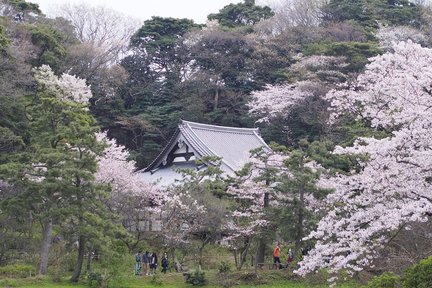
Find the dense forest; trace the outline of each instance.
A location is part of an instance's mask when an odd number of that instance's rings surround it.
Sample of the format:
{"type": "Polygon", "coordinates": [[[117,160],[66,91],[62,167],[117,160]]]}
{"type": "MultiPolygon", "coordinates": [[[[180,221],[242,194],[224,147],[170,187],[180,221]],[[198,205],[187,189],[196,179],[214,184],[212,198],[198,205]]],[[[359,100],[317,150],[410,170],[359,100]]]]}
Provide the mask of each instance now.
{"type": "MultiPolygon", "coordinates": [[[[262,6],[251,0],[229,5],[209,15],[205,25],[186,19],[154,17],[141,23],[107,8],[82,5],[65,5],[58,9],[56,18],[46,17],[36,4],[22,0],[0,0],[0,268],[22,263],[35,267],[36,274],[52,273],[71,277],[71,282],[77,282],[92,271],[92,254],[106,259],[97,268],[107,270],[123,255],[148,248],[167,251],[171,260],[181,264],[181,258],[197,254],[199,265],[204,265],[206,248],[220,246],[232,253],[235,269],[242,270],[252,255],[257,263],[265,263],[276,238],[292,249],[295,256],[293,272],[301,276],[325,269],[335,282],[344,272],[365,282],[384,272],[392,272],[391,280],[416,271],[406,269],[431,255],[432,175],[431,129],[432,79],[432,9],[426,2],[402,0],[285,0],[262,6]],[[224,177],[216,165],[204,171],[182,171],[185,175],[181,185],[165,188],[140,181],[134,172],[147,166],[167,144],[181,119],[203,123],[237,127],[259,127],[263,137],[272,149],[251,151],[252,161],[233,177],[224,177]],[[162,223],[162,231],[150,231],[142,225],[156,218],[162,223]]],[[[406,287],[419,287],[404,278],[406,287]]]]}

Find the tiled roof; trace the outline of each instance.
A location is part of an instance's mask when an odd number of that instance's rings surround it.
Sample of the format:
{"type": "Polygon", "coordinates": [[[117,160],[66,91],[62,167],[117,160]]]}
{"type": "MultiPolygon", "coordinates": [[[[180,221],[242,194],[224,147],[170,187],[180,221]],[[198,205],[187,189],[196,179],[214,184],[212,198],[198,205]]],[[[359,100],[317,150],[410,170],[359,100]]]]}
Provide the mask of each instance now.
{"type": "Polygon", "coordinates": [[[204,124],[182,120],[179,124],[178,128],[169,142],[158,156],[144,171],[150,171],[159,167],[167,153],[169,153],[181,138],[196,153],[198,158],[205,156],[215,156],[222,157],[223,164],[232,172],[241,169],[248,160],[250,155],[249,151],[263,146],[268,147],[259,134],[258,128],[239,128],[204,124]]]}

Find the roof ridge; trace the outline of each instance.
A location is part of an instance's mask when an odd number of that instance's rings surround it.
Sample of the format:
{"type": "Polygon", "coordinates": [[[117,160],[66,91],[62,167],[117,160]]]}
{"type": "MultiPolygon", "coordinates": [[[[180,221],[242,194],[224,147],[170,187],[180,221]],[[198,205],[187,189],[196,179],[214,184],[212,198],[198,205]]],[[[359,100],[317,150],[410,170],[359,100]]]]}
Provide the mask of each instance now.
{"type": "Polygon", "coordinates": [[[216,131],[222,131],[238,133],[244,133],[246,132],[250,134],[259,131],[259,128],[251,128],[233,127],[216,125],[210,124],[206,124],[189,121],[183,120],[181,120],[181,124],[187,125],[192,129],[204,129],[216,131]]]}

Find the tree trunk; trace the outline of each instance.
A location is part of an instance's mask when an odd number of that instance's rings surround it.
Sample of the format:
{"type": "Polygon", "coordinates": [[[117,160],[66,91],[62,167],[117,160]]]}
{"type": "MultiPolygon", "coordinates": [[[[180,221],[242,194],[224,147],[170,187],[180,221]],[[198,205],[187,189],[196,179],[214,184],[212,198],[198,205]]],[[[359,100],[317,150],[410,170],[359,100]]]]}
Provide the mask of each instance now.
{"type": "Polygon", "coordinates": [[[38,269],[38,274],[43,275],[47,273],[48,262],[48,258],[51,244],[52,228],[52,219],[48,217],[43,224],[43,237],[40,250],[40,261],[38,269]]]}
{"type": "Polygon", "coordinates": [[[300,189],[300,199],[297,222],[296,229],[295,242],[294,255],[296,255],[296,257],[301,250],[301,246],[302,244],[301,242],[303,238],[303,226],[304,198],[304,189],[303,185],[300,189]]]}
{"type": "MultiPolygon", "coordinates": [[[[266,245],[265,240],[263,236],[261,236],[259,240],[259,241],[256,254],[256,265],[265,262],[266,245]]],[[[264,208],[267,208],[269,205],[269,193],[265,193],[264,196],[264,208]]],[[[268,186],[267,180],[266,183],[268,186]]]]}
{"type": "Polygon", "coordinates": [[[73,275],[70,280],[72,282],[78,282],[81,272],[84,259],[85,249],[85,239],[83,235],[81,235],[79,236],[78,245],[78,257],[76,267],[73,275]]]}
{"type": "Polygon", "coordinates": [[[233,253],[234,255],[235,265],[238,271],[238,269],[239,263],[237,262],[239,262],[238,257],[237,249],[234,249],[233,253]]]}
{"type": "Polygon", "coordinates": [[[203,240],[202,244],[199,249],[199,266],[202,267],[202,261],[203,251],[206,245],[210,242],[211,239],[212,238],[206,235],[204,240],[203,240]]]}
{"type": "Polygon", "coordinates": [[[263,264],[265,261],[266,246],[265,239],[261,237],[258,244],[256,256],[256,265],[261,264],[263,264]]]}
{"type": "Polygon", "coordinates": [[[90,273],[91,271],[91,267],[92,253],[92,249],[89,249],[87,255],[86,270],[87,273],[90,273]]]}
{"type": "Polygon", "coordinates": [[[215,92],[214,99],[214,104],[213,111],[214,111],[218,108],[219,96],[219,88],[217,87],[215,92]]]}
{"type": "Polygon", "coordinates": [[[205,245],[204,243],[200,246],[199,251],[199,259],[198,263],[201,268],[202,266],[202,260],[203,252],[205,245]]]}
{"type": "Polygon", "coordinates": [[[237,270],[239,271],[243,268],[242,267],[246,261],[247,254],[250,246],[250,242],[248,238],[246,241],[245,239],[245,245],[241,251],[240,250],[239,257],[239,262],[237,266],[237,270]]]}

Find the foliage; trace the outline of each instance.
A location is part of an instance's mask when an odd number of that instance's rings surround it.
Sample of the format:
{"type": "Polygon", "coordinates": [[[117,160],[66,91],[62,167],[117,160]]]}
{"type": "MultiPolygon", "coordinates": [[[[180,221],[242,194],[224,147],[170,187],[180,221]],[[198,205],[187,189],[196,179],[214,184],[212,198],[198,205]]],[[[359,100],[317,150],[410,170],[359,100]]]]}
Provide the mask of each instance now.
{"type": "Polygon", "coordinates": [[[426,46],[428,40],[424,33],[414,28],[407,26],[391,26],[387,27],[385,26],[381,26],[377,32],[376,37],[378,38],[381,49],[382,47],[386,51],[391,51],[392,47],[393,47],[394,43],[411,41],[419,44],[423,46],[426,46]]]}
{"type": "Polygon", "coordinates": [[[217,13],[208,15],[208,20],[218,20],[219,25],[231,28],[246,26],[251,26],[257,23],[262,20],[269,18],[274,15],[270,7],[266,6],[263,7],[255,5],[255,0],[246,0],[242,3],[234,4],[230,4],[224,7],[217,13]]]}
{"type": "MultiPolygon", "coordinates": [[[[364,0],[289,0],[273,13],[270,8],[259,6],[252,0],[226,6],[218,12],[210,15],[207,27],[194,24],[193,20],[153,17],[132,35],[129,25],[114,15],[84,6],[69,15],[76,30],[65,19],[47,19],[36,5],[22,0],[2,1],[3,16],[0,25],[0,97],[0,237],[2,241],[0,260],[2,265],[30,254],[35,264],[38,242],[50,244],[51,234],[40,228],[52,227],[54,236],[62,238],[71,252],[61,258],[77,257],[76,266],[85,253],[97,251],[106,258],[92,265],[94,276],[116,286],[125,286],[114,270],[121,261],[120,252],[110,254],[119,239],[123,249],[134,249],[147,234],[137,232],[133,240],[120,224],[129,229],[152,212],[162,216],[167,228],[157,241],[188,253],[203,252],[204,246],[226,237],[240,268],[252,249],[265,247],[264,237],[296,240],[318,224],[318,230],[307,244],[318,243],[302,264],[303,272],[327,266],[331,272],[342,268],[355,271],[367,266],[386,240],[405,241],[398,236],[410,237],[398,229],[416,227],[411,221],[425,221],[430,212],[429,140],[430,52],[411,43],[392,46],[391,42],[410,40],[427,46],[430,42],[425,23],[429,9],[410,1],[364,0]],[[261,158],[227,185],[214,167],[204,171],[187,171],[181,186],[171,188],[167,193],[139,181],[134,170],[145,166],[163,147],[182,118],[200,122],[230,126],[252,126],[258,118],[265,138],[289,146],[273,148],[285,159],[271,163],[261,158]],[[98,129],[93,115],[108,133],[96,139],[94,132],[98,129]],[[45,68],[38,68],[34,80],[29,69],[48,63],[58,75],[45,68]],[[18,12],[24,12],[24,21],[10,20],[18,12]],[[332,142],[313,142],[329,138],[343,146],[335,148],[332,142]],[[87,81],[68,75],[60,75],[61,70],[78,75],[87,81]],[[335,189],[335,193],[322,199],[328,191],[319,188],[335,189]],[[301,202],[300,191],[309,196],[301,202]],[[79,240],[78,251],[71,245],[79,240]],[[351,81],[364,70],[358,81],[351,81]],[[325,169],[334,174],[321,174],[325,169]]],[[[52,267],[50,271],[59,279],[65,271],[52,267]]],[[[428,249],[406,261],[416,261],[428,249]]]]}
{"type": "Polygon", "coordinates": [[[278,147],[284,156],[283,165],[277,179],[277,184],[274,189],[275,191],[273,198],[274,203],[272,208],[273,212],[272,219],[279,234],[286,240],[295,242],[294,258],[299,256],[301,249],[307,249],[306,244],[302,242],[304,236],[314,229],[319,214],[320,202],[331,190],[319,187],[318,181],[325,170],[317,161],[329,155],[319,155],[326,150],[320,145],[325,145],[325,143],[310,143],[305,140],[301,140],[298,144],[298,148],[291,151],[283,151],[284,147],[278,147]]]}
{"type": "Polygon", "coordinates": [[[152,285],[157,286],[162,286],[163,284],[161,277],[161,274],[159,273],[154,273],[152,276],[150,281],[152,285]]]}
{"type": "Polygon", "coordinates": [[[432,257],[428,257],[427,259],[422,260],[417,264],[410,268],[405,271],[402,281],[403,287],[410,288],[424,288],[432,286],[432,257]]]}
{"type": "Polygon", "coordinates": [[[20,11],[25,11],[29,12],[42,13],[40,9],[39,10],[39,5],[35,3],[28,2],[24,0],[6,0],[6,3],[10,4],[11,6],[20,11]]]}
{"type": "Polygon", "coordinates": [[[180,37],[193,28],[200,27],[192,22],[194,21],[187,19],[180,19],[156,17],[152,17],[152,20],[146,20],[143,26],[131,37],[131,45],[140,49],[145,49],[147,52],[152,53],[159,51],[161,55],[165,53],[169,53],[173,51],[180,37]]]}
{"type": "Polygon", "coordinates": [[[21,137],[15,135],[10,129],[6,128],[0,127],[0,152],[2,153],[7,152],[11,152],[14,150],[19,150],[23,145],[24,144],[21,137]]]}
{"type": "Polygon", "coordinates": [[[239,171],[237,171],[235,177],[227,180],[229,184],[227,194],[231,199],[230,216],[226,224],[225,241],[234,255],[237,270],[240,270],[245,263],[251,246],[255,241],[259,242],[258,247],[263,259],[257,259],[258,263],[264,263],[264,256],[265,242],[273,236],[275,232],[272,226],[272,219],[268,219],[268,213],[270,201],[270,195],[273,190],[269,187],[276,181],[279,171],[279,166],[282,160],[280,155],[271,151],[268,147],[261,147],[251,151],[251,160],[239,171]]]}
{"type": "Polygon", "coordinates": [[[102,274],[101,274],[97,272],[91,272],[87,275],[87,279],[89,287],[95,287],[93,288],[101,287],[103,283],[103,278],[102,274]]]}
{"type": "Polygon", "coordinates": [[[33,44],[37,45],[40,49],[38,56],[32,63],[32,65],[38,67],[44,64],[52,67],[56,71],[60,71],[66,54],[66,49],[63,44],[63,36],[61,32],[48,25],[41,24],[33,26],[30,30],[32,34],[31,39],[33,44]]]}
{"type": "Polygon", "coordinates": [[[378,28],[378,22],[383,22],[390,25],[410,25],[416,27],[420,26],[421,20],[420,6],[410,1],[406,0],[389,1],[385,0],[374,0],[370,1],[366,0],[357,1],[353,0],[331,0],[322,8],[323,16],[323,20],[327,22],[337,21],[352,20],[360,24],[367,29],[374,29],[378,28]]]}
{"type": "Polygon", "coordinates": [[[348,0],[331,0],[322,8],[323,16],[323,20],[330,22],[334,21],[341,22],[347,20],[353,20],[358,22],[367,27],[377,28],[376,20],[376,16],[373,10],[374,9],[373,4],[369,4],[372,2],[378,2],[376,1],[368,1],[364,0],[360,1],[348,0]]]}
{"type": "Polygon", "coordinates": [[[5,29],[4,26],[0,25],[0,51],[3,51],[10,42],[10,41],[7,37],[5,33],[5,29]]]}
{"type": "Polygon", "coordinates": [[[185,283],[190,284],[191,284],[194,286],[204,286],[206,285],[208,281],[205,276],[205,273],[199,269],[198,269],[193,272],[189,273],[184,273],[185,279],[185,283]]]}
{"type": "Polygon", "coordinates": [[[231,271],[231,267],[230,263],[225,261],[221,261],[218,268],[218,272],[222,274],[225,273],[227,273],[231,271]]]}
{"type": "Polygon", "coordinates": [[[429,154],[428,150],[430,124],[429,109],[430,94],[428,89],[431,75],[427,70],[432,59],[432,50],[410,42],[402,42],[394,46],[394,52],[372,58],[364,74],[359,76],[356,83],[346,90],[333,91],[327,95],[334,113],[331,119],[335,120],[340,116],[350,112],[360,120],[367,120],[371,127],[378,131],[383,130],[388,132],[387,137],[380,139],[369,137],[359,138],[351,148],[336,147],[335,154],[354,154],[366,156],[355,169],[348,174],[337,174],[332,177],[322,179],[321,186],[331,188],[335,188],[335,192],[326,198],[327,215],[319,222],[317,230],[309,235],[310,239],[318,240],[314,250],[309,253],[300,264],[299,273],[310,272],[319,267],[328,267],[332,273],[346,267],[357,272],[370,263],[383,243],[402,228],[404,223],[414,221],[424,222],[428,220],[427,216],[432,209],[429,194],[430,178],[423,165],[427,165],[429,154]],[[331,233],[327,227],[333,227],[331,233]]]}
{"type": "Polygon", "coordinates": [[[264,115],[257,121],[262,122],[267,122],[276,117],[282,113],[285,113],[294,106],[307,98],[312,96],[312,94],[308,88],[310,83],[297,82],[293,85],[287,84],[271,86],[269,84],[264,91],[257,91],[252,94],[253,100],[249,102],[250,113],[254,113],[264,115]]]}
{"type": "Polygon", "coordinates": [[[248,104],[249,112],[257,117],[263,132],[263,136],[284,145],[291,145],[296,146],[301,139],[306,139],[309,141],[318,141],[328,136],[329,127],[327,123],[328,115],[328,102],[324,99],[324,95],[331,89],[337,87],[338,84],[350,79],[349,75],[346,71],[347,64],[344,57],[316,55],[296,57],[297,62],[290,67],[295,83],[283,83],[275,85],[267,85],[264,90],[251,92],[251,99],[248,104]]]}
{"type": "Polygon", "coordinates": [[[346,58],[346,62],[350,64],[345,67],[344,71],[349,72],[361,72],[365,66],[369,62],[368,58],[375,56],[381,53],[381,51],[378,47],[376,43],[370,42],[360,43],[362,42],[333,42],[327,43],[313,43],[306,46],[304,50],[305,55],[315,55],[338,56],[342,56],[346,58]]]}
{"type": "MultiPolygon", "coordinates": [[[[204,31],[191,36],[199,37],[191,48],[192,56],[196,62],[193,66],[200,69],[200,73],[208,74],[207,78],[213,79],[212,89],[228,90],[249,92],[259,88],[263,85],[256,76],[259,72],[256,69],[254,61],[256,48],[250,39],[240,33],[231,31],[204,31]]],[[[217,102],[213,108],[218,107],[217,102]]]]}
{"type": "MultiPolygon", "coordinates": [[[[69,218],[69,224],[65,230],[70,233],[91,238],[96,235],[99,239],[103,238],[98,233],[96,227],[106,230],[110,225],[103,218],[107,219],[100,201],[103,197],[104,187],[93,182],[93,175],[96,171],[96,156],[100,153],[102,146],[98,143],[94,134],[97,128],[94,118],[89,115],[87,107],[91,92],[82,80],[66,74],[61,77],[57,77],[48,66],[43,66],[35,70],[35,79],[38,84],[38,92],[28,98],[27,115],[30,120],[28,132],[30,134],[26,149],[9,155],[8,163],[1,165],[4,179],[22,190],[22,193],[3,198],[2,203],[8,212],[12,214],[15,209],[24,209],[32,212],[32,217],[42,222],[43,237],[42,242],[40,272],[45,274],[51,238],[52,224],[69,218]]],[[[78,256],[83,257],[82,253],[78,256]]]]}
{"type": "Polygon", "coordinates": [[[26,134],[26,130],[28,127],[28,123],[25,119],[25,110],[24,103],[18,100],[13,97],[4,96],[0,96],[0,126],[3,132],[4,133],[0,133],[0,143],[0,153],[5,152],[10,152],[18,150],[23,147],[24,143],[28,139],[28,134],[26,134]]]}
{"type": "MultiPolygon", "coordinates": [[[[182,36],[189,31],[198,27],[192,20],[156,17],[145,21],[143,26],[132,36],[130,48],[132,53],[123,59],[121,64],[130,76],[120,92],[124,111],[122,117],[118,117],[117,123],[110,123],[110,129],[114,128],[118,131],[116,136],[127,148],[135,151],[140,157],[136,159],[139,167],[143,167],[152,157],[156,156],[161,145],[175,129],[175,125],[181,117],[182,106],[178,98],[181,91],[180,84],[190,72],[190,61],[189,54],[182,40],[182,36]],[[123,141],[127,138],[132,138],[136,141],[123,141]]],[[[103,118],[107,116],[99,115],[103,118]]]]}
{"type": "Polygon", "coordinates": [[[164,226],[163,237],[163,243],[169,247],[184,249],[188,250],[190,253],[193,248],[198,254],[198,260],[200,265],[202,264],[204,248],[209,244],[214,243],[219,239],[224,229],[224,225],[226,213],[224,202],[221,198],[221,193],[224,189],[224,183],[221,176],[222,171],[219,167],[220,163],[220,158],[216,157],[204,157],[196,161],[198,167],[202,165],[202,169],[198,170],[192,168],[188,169],[178,169],[183,176],[182,180],[168,188],[163,200],[163,205],[161,208],[161,217],[164,226]]]}
{"type": "Polygon", "coordinates": [[[399,276],[389,272],[387,272],[375,277],[368,283],[367,288],[395,288],[400,287],[400,278],[399,276]]]}
{"type": "MultiPolygon", "coordinates": [[[[129,159],[130,157],[129,153],[123,145],[118,145],[114,139],[108,139],[106,133],[101,133],[101,132],[96,135],[99,141],[104,143],[107,145],[102,155],[98,157],[98,171],[96,174],[96,180],[101,183],[109,184],[111,187],[111,197],[114,198],[128,195],[131,197],[144,197],[154,204],[158,203],[157,194],[160,192],[154,187],[151,184],[143,183],[135,172],[136,169],[135,162],[129,159]]],[[[127,200],[123,200],[116,199],[114,202],[118,204],[127,200]]],[[[140,205],[144,204],[141,199],[140,205]]],[[[113,208],[113,210],[117,210],[120,208],[113,208]]]]}
{"type": "Polygon", "coordinates": [[[13,278],[22,278],[34,276],[36,272],[34,266],[25,264],[11,264],[4,266],[0,266],[0,275],[2,275],[2,277],[13,278]]]}

